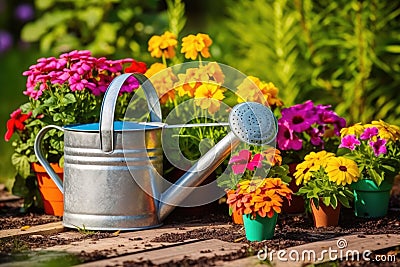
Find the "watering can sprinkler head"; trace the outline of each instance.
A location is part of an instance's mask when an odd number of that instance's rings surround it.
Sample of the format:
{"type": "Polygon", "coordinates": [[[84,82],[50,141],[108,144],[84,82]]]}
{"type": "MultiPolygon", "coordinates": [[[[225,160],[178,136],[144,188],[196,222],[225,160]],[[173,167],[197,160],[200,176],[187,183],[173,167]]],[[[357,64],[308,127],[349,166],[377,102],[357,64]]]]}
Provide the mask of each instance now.
{"type": "Polygon", "coordinates": [[[240,142],[244,142],[248,144],[257,145],[265,145],[271,143],[275,140],[277,133],[277,124],[276,119],[271,110],[267,107],[259,103],[253,102],[245,102],[235,106],[230,113],[229,118],[229,124],[231,131],[204,155],[174,184],[169,187],[165,192],[160,195],[159,217],[161,221],[167,217],[171,211],[189,196],[198,184],[199,185],[228,157],[232,150],[238,146],[240,142]]]}

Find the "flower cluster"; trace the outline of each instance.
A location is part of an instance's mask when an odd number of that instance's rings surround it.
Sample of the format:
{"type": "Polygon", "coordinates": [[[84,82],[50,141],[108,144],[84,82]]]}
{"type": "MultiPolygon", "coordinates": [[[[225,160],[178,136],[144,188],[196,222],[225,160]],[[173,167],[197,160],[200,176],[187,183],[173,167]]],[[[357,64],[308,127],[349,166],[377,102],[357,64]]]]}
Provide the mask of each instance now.
{"type": "Polygon", "coordinates": [[[334,208],[336,208],[339,201],[344,207],[349,207],[349,202],[352,198],[352,194],[348,186],[359,179],[360,173],[356,163],[352,160],[341,156],[337,157],[332,153],[323,150],[318,152],[312,152],[306,155],[303,162],[299,163],[296,167],[296,171],[294,175],[297,185],[304,184],[297,193],[298,195],[302,195],[308,199],[313,199],[314,204],[318,207],[321,199],[326,206],[330,205],[334,208]]]}
{"type": "MultiPolygon", "coordinates": [[[[162,108],[164,118],[168,118],[171,113],[178,114],[180,122],[198,124],[212,122],[226,122],[226,115],[230,108],[238,103],[245,101],[252,101],[262,103],[273,108],[282,106],[283,102],[278,96],[279,90],[271,83],[266,83],[253,76],[245,77],[239,82],[230,87],[230,79],[225,78],[230,74],[228,69],[215,62],[201,61],[211,57],[210,48],[212,44],[212,40],[207,34],[199,33],[195,35],[191,34],[183,38],[180,45],[176,36],[168,31],[163,34],[154,36],[148,41],[148,49],[153,57],[162,59],[162,63],[158,62],[152,64],[145,74],[153,84],[158,94],[162,108]],[[180,51],[186,59],[199,61],[195,62],[188,62],[180,66],[167,68],[167,59],[175,63],[178,61],[175,50],[181,45],[180,51]]],[[[209,140],[208,148],[221,139],[226,133],[226,128],[220,127],[198,127],[194,129],[188,127],[178,132],[180,145],[183,149],[182,154],[190,160],[197,159],[200,154],[198,143],[205,139],[209,140]]]]}
{"type": "MultiPolygon", "coordinates": [[[[128,63],[132,63],[134,59],[108,60],[104,57],[98,58],[92,56],[90,51],[75,51],[63,54],[58,58],[53,57],[45,58],[41,58],[37,60],[37,64],[31,66],[28,71],[24,71],[23,75],[27,76],[26,91],[23,93],[36,100],[41,96],[44,90],[49,89],[52,85],[68,83],[69,87],[71,91],[89,89],[93,94],[97,96],[105,92],[112,79],[123,72],[123,64],[128,63]]],[[[133,77],[128,79],[121,92],[130,92],[138,87],[138,82],[133,77]]]]}
{"type": "MultiPolygon", "coordinates": [[[[23,93],[28,96],[28,101],[13,112],[7,122],[7,131],[4,137],[6,141],[12,140],[12,136],[16,134],[17,138],[13,139],[12,145],[14,150],[11,160],[16,170],[16,176],[13,191],[18,192],[25,198],[24,205],[27,209],[30,205],[38,205],[38,199],[34,197],[36,188],[31,164],[37,161],[33,148],[35,139],[40,129],[49,124],[54,124],[60,126],[79,123],[91,123],[99,121],[100,111],[103,94],[113,79],[124,72],[124,63],[131,63],[126,71],[144,73],[147,69],[145,64],[132,59],[110,60],[103,57],[97,58],[92,56],[90,51],[73,51],[61,55],[57,58],[53,57],[39,59],[36,63],[23,73],[27,78],[26,89],[23,93]]],[[[63,134],[54,131],[47,134],[43,143],[49,162],[63,164],[63,134]]],[[[117,101],[116,117],[119,119],[124,116],[127,104],[132,92],[139,86],[138,81],[131,76],[123,86],[121,94],[117,101]]]]}
{"type": "Polygon", "coordinates": [[[279,129],[277,139],[278,148],[284,151],[302,151],[305,155],[311,151],[324,149],[329,150],[327,142],[339,137],[341,129],[346,126],[346,122],[344,118],[338,116],[335,112],[331,110],[329,105],[316,105],[310,100],[304,103],[295,105],[288,108],[283,108],[281,112],[282,116],[278,121],[278,127],[279,129]]]}
{"type": "Polygon", "coordinates": [[[397,126],[388,124],[381,120],[379,121],[374,121],[369,124],[362,125],[361,122],[347,128],[343,128],[341,132],[342,138],[339,148],[343,148],[346,157],[348,157],[356,161],[359,167],[362,171],[362,178],[367,179],[371,179],[379,186],[385,178],[390,181],[400,170],[400,151],[399,147],[400,139],[400,128],[397,126]]]}
{"type": "Polygon", "coordinates": [[[257,214],[262,217],[267,217],[272,218],[275,213],[280,213],[283,201],[286,199],[290,202],[292,192],[280,178],[267,178],[263,179],[246,180],[239,182],[237,189],[228,191],[228,196],[227,203],[229,204],[231,212],[235,212],[240,215],[247,214],[251,214],[251,218],[255,218],[257,214]]]}

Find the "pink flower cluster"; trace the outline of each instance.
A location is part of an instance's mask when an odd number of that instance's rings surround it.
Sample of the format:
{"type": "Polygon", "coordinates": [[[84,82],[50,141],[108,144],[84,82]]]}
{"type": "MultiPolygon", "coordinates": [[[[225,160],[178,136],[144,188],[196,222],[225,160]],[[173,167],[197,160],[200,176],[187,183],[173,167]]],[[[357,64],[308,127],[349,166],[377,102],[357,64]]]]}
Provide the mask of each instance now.
{"type": "MultiPolygon", "coordinates": [[[[123,64],[135,61],[129,58],[118,60],[109,60],[104,57],[97,58],[92,56],[90,51],[85,50],[79,51],[76,50],[71,52],[63,54],[58,58],[53,57],[45,58],[41,58],[37,60],[37,64],[31,66],[28,71],[23,72],[23,76],[27,76],[26,91],[23,93],[36,100],[41,96],[43,91],[49,88],[49,86],[57,84],[62,85],[66,83],[72,91],[88,89],[96,96],[105,92],[108,86],[114,78],[123,72],[123,64]]],[[[130,92],[139,87],[138,81],[131,76],[122,87],[121,92],[130,92]]]]}
{"type": "Polygon", "coordinates": [[[232,169],[235,175],[236,174],[243,174],[246,170],[254,171],[255,168],[259,168],[262,167],[262,163],[263,157],[261,154],[255,154],[253,158],[252,159],[252,154],[253,153],[248,150],[244,149],[240,151],[238,155],[232,157],[228,163],[232,165],[232,169]]]}
{"type": "MultiPolygon", "coordinates": [[[[363,133],[360,135],[360,139],[363,140],[368,141],[368,145],[370,146],[373,151],[374,155],[377,157],[382,154],[386,154],[387,152],[386,144],[386,140],[378,137],[378,128],[374,127],[370,127],[365,129],[363,133]]],[[[339,148],[347,148],[353,151],[359,146],[361,145],[361,143],[359,139],[358,139],[356,135],[348,135],[344,137],[343,137],[340,146],[339,144],[339,148]]]]}

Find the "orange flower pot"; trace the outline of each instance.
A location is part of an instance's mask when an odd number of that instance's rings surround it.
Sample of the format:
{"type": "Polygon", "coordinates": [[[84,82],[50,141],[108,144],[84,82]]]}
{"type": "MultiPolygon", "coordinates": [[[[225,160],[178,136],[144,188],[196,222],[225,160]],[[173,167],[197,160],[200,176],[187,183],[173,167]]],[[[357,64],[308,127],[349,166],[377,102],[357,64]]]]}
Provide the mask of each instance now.
{"type": "MultiPolygon", "coordinates": [[[[63,195],[57,187],[56,185],[41,165],[37,163],[33,163],[32,167],[37,176],[38,186],[42,199],[44,207],[44,212],[50,215],[61,216],[63,215],[64,207],[63,195]]],[[[50,165],[61,179],[63,179],[63,169],[57,164],[51,163],[50,165]]]]}
{"type": "Polygon", "coordinates": [[[312,201],[310,201],[314,222],[315,227],[319,228],[320,227],[337,226],[339,221],[340,211],[341,206],[339,202],[338,205],[335,210],[332,206],[327,206],[320,201],[318,210],[312,201]]]}

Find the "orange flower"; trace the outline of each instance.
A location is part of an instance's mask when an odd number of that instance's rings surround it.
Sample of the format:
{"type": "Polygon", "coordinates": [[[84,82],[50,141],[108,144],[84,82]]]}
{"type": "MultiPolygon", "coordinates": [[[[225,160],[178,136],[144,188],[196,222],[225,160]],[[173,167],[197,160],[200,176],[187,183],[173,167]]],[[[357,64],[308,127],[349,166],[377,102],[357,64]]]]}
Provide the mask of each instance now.
{"type": "Polygon", "coordinates": [[[219,110],[221,104],[220,101],[226,97],[223,95],[224,91],[225,90],[220,87],[220,85],[211,83],[202,83],[196,90],[194,95],[194,99],[197,106],[199,106],[203,109],[208,109],[208,111],[212,114],[213,114],[219,110]]]}
{"type": "Polygon", "coordinates": [[[239,214],[250,214],[253,219],[257,214],[263,217],[267,216],[271,218],[276,213],[280,213],[284,197],[285,198],[290,201],[292,192],[281,180],[280,178],[264,178],[266,179],[244,180],[237,185],[237,191],[231,190],[227,192],[228,196],[228,203],[232,211],[238,211],[239,214]]]}
{"type": "Polygon", "coordinates": [[[163,56],[166,58],[173,58],[175,55],[175,46],[176,48],[178,42],[177,41],[176,35],[168,31],[165,32],[165,33],[160,36],[156,35],[152,36],[148,42],[148,51],[151,52],[151,56],[156,58],[160,58],[163,56]]]}
{"type": "Polygon", "coordinates": [[[267,217],[272,218],[275,212],[280,214],[283,200],[282,199],[276,192],[272,190],[268,190],[263,194],[259,195],[255,195],[253,198],[254,204],[254,210],[257,210],[257,213],[262,217],[269,216],[267,217]]]}
{"type": "Polygon", "coordinates": [[[202,57],[207,58],[211,56],[208,50],[212,43],[212,41],[210,37],[206,34],[198,33],[196,36],[191,34],[187,36],[182,39],[182,44],[181,53],[185,53],[185,58],[195,60],[197,57],[199,53],[200,53],[202,57]]]}
{"type": "Polygon", "coordinates": [[[253,76],[248,76],[238,87],[237,93],[238,97],[238,101],[239,103],[247,101],[252,101],[262,103],[268,103],[269,106],[282,106],[283,104],[282,100],[278,96],[279,91],[273,83],[266,83],[261,81],[257,78],[253,76]]]}
{"type": "Polygon", "coordinates": [[[146,71],[144,75],[148,78],[152,77],[155,74],[163,70],[164,69],[166,69],[166,66],[164,64],[160,63],[154,63],[154,65],[153,63],[147,71],[146,71]]]}
{"type": "Polygon", "coordinates": [[[282,158],[281,153],[279,150],[272,147],[269,148],[263,152],[263,154],[266,159],[271,165],[272,166],[278,165],[279,167],[282,163],[282,158]]]}

